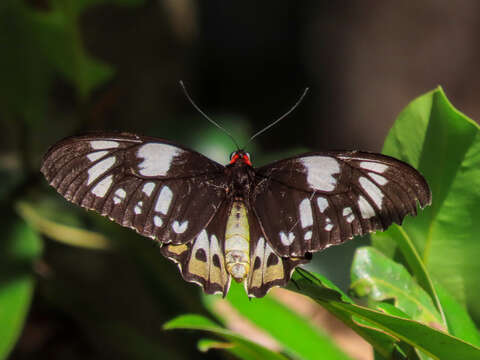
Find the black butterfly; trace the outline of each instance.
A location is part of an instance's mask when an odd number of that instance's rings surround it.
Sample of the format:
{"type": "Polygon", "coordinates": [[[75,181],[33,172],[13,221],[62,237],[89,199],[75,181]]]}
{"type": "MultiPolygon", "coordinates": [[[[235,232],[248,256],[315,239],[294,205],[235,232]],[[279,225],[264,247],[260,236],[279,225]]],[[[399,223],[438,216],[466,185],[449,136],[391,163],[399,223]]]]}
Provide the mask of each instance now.
{"type": "Polygon", "coordinates": [[[41,171],[52,186],[67,199],[85,208],[94,210],[120,224],[158,241],[163,255],[177,263],[184,279],[201,285],[206,293],[228,293],[231,278],[244,283],[248,296],[263,297],[272,286],[286,286],[295,267],[310,260],[312,253],[344,242],[354,236],[385,229],[393,222],[400,223],[407,214],[416,215],[418,202],[422,208],[431,203],[431,193],[425,179],[408,164],[387,156],[363,152],[332,151],[308,153],[278,161],[259,168],[252,167],[249,154],[242,150],[234,151],[228,165],[223,166],[194,151],[165,140],[122,133],[118,134],[99,134],[67,138],[54,145],[45,156],[41,171]]]}

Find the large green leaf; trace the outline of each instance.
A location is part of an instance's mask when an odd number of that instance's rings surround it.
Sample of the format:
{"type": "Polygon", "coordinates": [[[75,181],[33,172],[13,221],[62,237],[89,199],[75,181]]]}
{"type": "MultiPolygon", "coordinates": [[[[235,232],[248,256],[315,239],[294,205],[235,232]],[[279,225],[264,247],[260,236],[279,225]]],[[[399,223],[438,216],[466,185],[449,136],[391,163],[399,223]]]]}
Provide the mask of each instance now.
{"type": "MultiPolygon", "coordinates": [[[[404,231],[415,245],[428,271],[460,301],[468,300],[469,305],[480,314],[480,306],[477,300],[480,295],[480,283],[477,278],[480,268],[478,257],[480,246],[477,236],[480,231],[480,222],[475,220],[474,214],[480,213],[480,134],[478,125],[453,107],[449,102],[442,90],[438,88],[414,100],[398,117],[385,142],[384,153],[406,161],[418,169],[426,178],[432,190],[434,203],[415,218],[407,218],[403,226],[404,231]]],[[[386,253],[392,255],[395,247],[395,242],[386,239],[395,239],[396,235],[392,229],[381,235],[373,235],[374,245],[386,253]]]]}
{"type": "MultiPolygon", "coordinates": [[[[229,341],[230,346],[225,346],[224,349],[228,350],[244,359],[273,360],[286,360],[286,357],[280,354],[274,352],[239,335],[216,324],[210,320],[202,316],[196,315],[182,315],[168,322],[164,325],[164,329],[168,330],[177,329],[191,329],[207,331],[217,335],[229,341]]],[[[206,349],[205,342],[200,343],[202,349],[206,349]]],[[[210,341],[209,346],[212,345],[210,341]]]]}
{"type": "Polygon", "coordinates": [[[7,358],[22,330],[26,315],[30,306],[34,285],[34,278],[32,272],[32,263],[39,255],[41,251],[41,241],[35,232],[25,222],[14,216],[7,216],[4,214],[2,223],[2,240],[0,243],[0,335],[0,359],[7,358]]]}
{"type": "MultiPolygon", "coordinates": [[[[278,342],[284,349],[285,353],[296,358],[309,359],[318,359],[318,353],[321,351],[323,359],[349,359],[349,357],[345,354],[324,334],[307,320],[282,304],[270,296],[259,299],[249,299],[246,295],[243,286],[234,283],[230,288],[227,299],[234,308],[251,322],[260,328],[264,330],[278,342]]],[[[210,297],[204,297],[205,303],[212,313],[221,320],[225,321],[222,314],[216,311],[216,301],[225,301],[217,297],[210,297]]]]}
{"type": "Polygon", "coordinates": [[[477,346],[480,346],[480,333],[470,317],[466,308],[462,305],[438,283],[436,287],[440,300],[445,311],[446,321],[448,325],[449,333],[458,337],[477,346]]]}
{"type": "MultiPolygon", "coordinates": [[[[301,270],[294,274],[293,278],[298,287],[297,291],[312,298],[327,309],[369,341],[381,355],[388,358],[390,354],[375,339],[374,331],[379,330],[378,335],[383,337],[387,334],[414,347],[435,359],[465,359],[472,360],[480,358],[480,348],[466,342],[460,339],[416,321],[397,316],[390,315],[345,301],[346,296],[330,285],[328,281],[319,275],[301,270]],[[368,333],[360,331],[362,327],[372,332],[368,333]]],[[[295,290],[294,286],[290,286],[291,290],[295,290]]]]}
{"type": "Polygon", "coordinates": [[[395,262],[372,247],[364,247],[357,250],[353,261],[351,274],[352,280],[351,289],[360,297],[366,296],[376,301],[393,300],[395,306],[399,308],[411,318],[422,322],[428,325],[433,326],[441,327],[442,319],[430,297],[417,283],[403,265],[395,262]]]}

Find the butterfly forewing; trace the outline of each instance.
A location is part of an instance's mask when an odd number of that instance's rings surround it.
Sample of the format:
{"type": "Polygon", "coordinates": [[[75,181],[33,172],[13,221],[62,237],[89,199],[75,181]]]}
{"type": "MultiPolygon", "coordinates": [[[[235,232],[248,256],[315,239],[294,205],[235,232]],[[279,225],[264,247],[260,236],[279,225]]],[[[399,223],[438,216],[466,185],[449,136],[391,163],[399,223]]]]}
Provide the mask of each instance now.
{"type": "Polygon", "coordinates": [[[223,173],[224,167],[198,153],[172,144],[167,141],[128,134],[103,134],[79,137],[67,138],[56,145],[47,153],[41,170],[51,185],[69,200],[86,208],[95,210],[124,226],[132,227],[142,235],[149,236],[165,243],[181,244],[191,240],[206,226],[216,213],[225,195],[223,173]]]}
{"type": "Polygon", "coordinates": [[[431,202],[431,195],[427,184],[421,175],[407,164],[400,161],[383,155],[358,152],[328,152],[307,154],[276,162],[256,170],[256,188],[251,197],[251,203],[265,233],[269,235],[270,244],[280,256],[302,256],[306,253],[317,251],[332,245],[341,243],[355,236],[378,230],[384,230],[393,222],[401,223],[406,214],[416,214],[417,202],[423,207],[431,202]]]}

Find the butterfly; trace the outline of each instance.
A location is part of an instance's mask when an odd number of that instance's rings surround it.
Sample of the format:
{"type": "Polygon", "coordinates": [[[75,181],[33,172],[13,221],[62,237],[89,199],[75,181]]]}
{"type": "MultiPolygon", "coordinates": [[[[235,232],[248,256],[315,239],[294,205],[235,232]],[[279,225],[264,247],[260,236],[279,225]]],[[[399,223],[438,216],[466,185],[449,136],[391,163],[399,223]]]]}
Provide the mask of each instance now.
{"type": "Polygon", "coordinates": [[[286,286],[296,266],[309,262],[313,253],[344,242],[356,236],[385,229],[394,222],[400,224],[407,214],[417,215],[417,202],[422,208],[431,203],[431,193],[427,183],[420,173],[408,164],[388,156],[360,151],[332,151],[307,153],[277,161],[258,168],[253,167],[250,154],[243,150],[233,152],[227,165],[222,165],[195,151],[166,140],[125,133],[103,133],[66,138],[54,145],[45,155],[41,170],[50,185],[68,200],[85,208],[96,211],[116,222],[158,242],[162,254],[177,264],[183,278],[201,286],[206,293],[227,295],[231,279],[244,283],[248,297],[263,297],[273,286],[286,286]]]}

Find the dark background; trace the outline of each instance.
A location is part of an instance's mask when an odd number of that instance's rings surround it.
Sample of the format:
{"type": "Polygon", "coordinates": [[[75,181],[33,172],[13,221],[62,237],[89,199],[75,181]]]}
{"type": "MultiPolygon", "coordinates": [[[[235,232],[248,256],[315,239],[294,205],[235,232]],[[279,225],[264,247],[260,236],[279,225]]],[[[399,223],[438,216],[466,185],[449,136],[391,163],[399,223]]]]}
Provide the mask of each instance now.
{"type": "MultiPolygon", "coordinates": [[[[6,181],[16,188],[15,197],[43,204],[53,202],[57,213],[75,214],[66,222],[104,232],[119,245],[117,251],[94,251],[80,247],[71,247],[45,237],[43,257],[36,266],[38,284],[25,331],[11,359],[81,359],[138,358],[138,354],[129,353],[135,346],[156,353],[132,334],[126,342],[121,322],[133,324],[141,334],[156,338],[161,324],[180,312],[204,312],[197,287],[183,282],[175,267],[160,256],[150,241],[110,225],[67,204],[46,186],[38,171],[42,155],[49,146],[65,136],[95,130],[119,130],[166,138],[202,151],[224,163],[234,146],[228,138],[199,115],[187,101],[177,82],[182,78],[198,105],[235,135],[240,143],[288,110],[308,85],[311,91],[296,111],[249,146],[256,165],[303,150],[358,149],[380,152],[383,140],[399,112],[415,97],[441,84],[455,106],[474,119],[480,118],[480,66],[480,2],[474,1],[289,1],[170,0],[166,1],[116,0],[49,1],[45,0],[16,1],[6,0],[0,6],[0,149],[2,173],[10,174],[6,181]]],[[[354,246],[368,240],[360,240],[314,256],[313,266],[344,287],[348,286],[348,273],[354,246]]],[[[198,356],[194,336],[163,335],[159,345],[167,358],[191,358],[198,356]]],[[[221,356],[217,353],[207,354],[212,358],[221,356]]]]}

